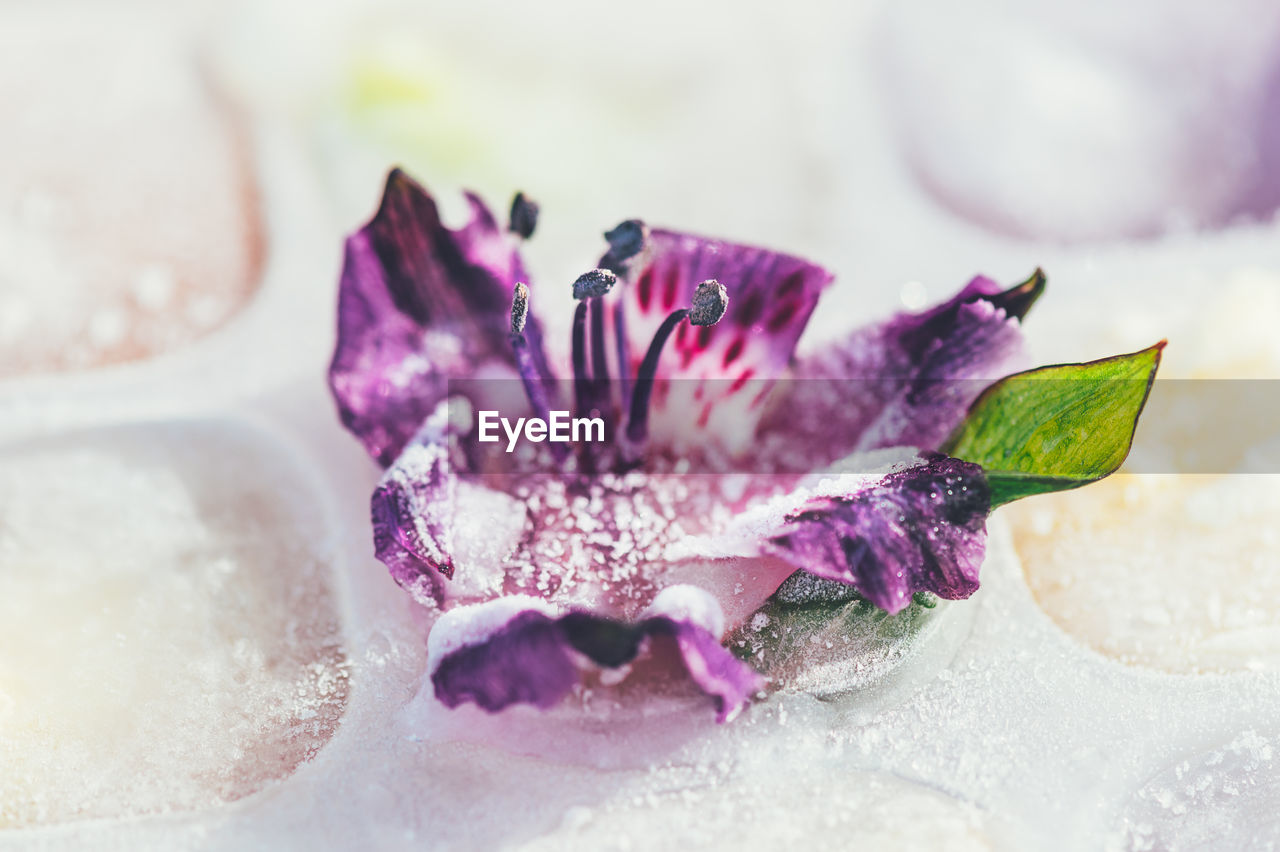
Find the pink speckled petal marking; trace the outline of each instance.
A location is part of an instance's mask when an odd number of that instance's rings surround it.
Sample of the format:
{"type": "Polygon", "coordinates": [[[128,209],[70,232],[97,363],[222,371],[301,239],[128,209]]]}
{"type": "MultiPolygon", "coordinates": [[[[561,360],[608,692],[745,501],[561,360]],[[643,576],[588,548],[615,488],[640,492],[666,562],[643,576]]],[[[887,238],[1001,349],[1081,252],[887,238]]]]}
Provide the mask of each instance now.
{"type": "Polygon", "coordinates": [[[788,433],[798,445],[815,448],[815,467],[854,452],[897,446],[937,449],[964,416],[971,403],[989,383],[1025,366],[1020,320],[1043,289],[1044,278],[1038,272],[1030,281],[1006,290],[987,278],[978,276],[952,298],[924,312],[898,315],[885,322],[855,331],[849,337],[797,363],[795,377],[760,428],[788,433]]]}
{"type": "Polygon", "coordinates": [[[657,598],[648,616],[630,623],[577,608],[563,614],[536,597],[514,596],[450,610],[434,627],[430,637],[428,667],[436,697],[449,708],[471,702],[490,712],[498,712],[513,704],[526,703],[545,709],[556,704],[590,671],[610,670],[625,675],[626,667],[651,651],[654,638],[672,638],[688,677],[711,698],[721,723],[735,716],[764,685],[764,679],[719,644],[723,623],[714,599],[695,587],[671,587],[657,598]],[[663,608],[664,598],[692,601],[694,605],[663,608]]]}
{"type": "MultiPolygon", "coordinates": [[[[508,336],[514,283],[527,280],[513,238],[501,229],[486,206],[475,196],[467,195],[472,217],[465,227],[452,231],[442,224],[436,204],[425,190],[400,170],[391,171],[379,209],[367,225],[347,239],[340,286],[338,341],[328,376],[342,421],[381,465],[388,466],[446,394],[448,380],[472,376],[488,365],[510,366],[513,362],[508,336]]],[[[549,377],[537,322],[530,320],[525,334],[541,372],[549,377]]]]}
{"type": "MultiPolygon", "coordinates": [[[[655,433],[668,443],[679,444],[703,431],[715,435],[744,434],[743,421],[754,424],[760,415],[760,405],[773,383],[790,364],[797,342],[825,288],[834,277],[824,268],[787,254],[655,228],[649,235],[644,253],[632,264],[625,294],[626,332],[631,342],[649,340],[670,311],[689,306],[698,283],[715,278],[728,292],[728,311],[717,325],[700,327],[682,323],[658,364],[652,404],[655,433]],[[664,433],[664,411],[680,412],[664,433]]],[[[644,354],[643,347],[631,346],[628,373],[634,375],[644,354]]]]}

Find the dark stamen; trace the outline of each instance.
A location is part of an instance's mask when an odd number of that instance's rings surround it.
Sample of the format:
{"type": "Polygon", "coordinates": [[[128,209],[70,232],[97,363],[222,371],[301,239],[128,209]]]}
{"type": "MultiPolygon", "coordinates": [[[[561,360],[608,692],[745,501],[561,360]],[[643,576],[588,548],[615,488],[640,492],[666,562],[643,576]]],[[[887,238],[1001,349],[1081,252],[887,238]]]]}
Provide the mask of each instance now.
{"type": "MultiPolygon", "coordinates": [[[[511,343],[518,373],[533,414],[545,420],[550,418],[550,407],[546,387],[524,335],[529,309],[529,291],[524,283],[516,283],[511,312],[511,343]]],[[[561,443],[549,443],[551,452],[558,461],[564,461],[568,455],[568,447],[561,443]]]]}
{"type": "Polygon", "coordinates": [[[575,397],[580,413],[585,415],[602,401],[608,389],[607,357],[604,342],[604,306],[601,300],[618,282],[617,276],[609,270],[596,268],[585,273],[576,279],[573,285],[573,297],[579,301],[574,320],[572,345],[575,382],[575,397]],[[594,371],[587,373],[588,356],[587,351],[586,328],[588,310],[591,316],[592,334],[591,359],[594,371]]]}
{"type": "Polygon", "coordinates": [[[508,230],[518,235],[523,239],[529,239],[535,231],[539,213],[539,205],[518,191],[513,200],[509,216],[509,223],[508,230]]]}
{"type": "Polygon", "coordinates": [[[592,370],[594,400],[598,405],[605,406],[609,400],[609,386],[610,380],[607,359],[605,317],[607,309],[603,298],[588,299],[590,306],[592,370]]]}
{"type": "Polygon", "coordinates": [[[679,309],[669,314],[655,334],[640,366],[633,391],[627,428],[627,438],[631,441],[637,443],[644,440],[647,434],[648,409],[658,362],[662,349],[676,327],[688,317],[689,309],[679,309]]]}
{"type": "Polygon", "coordinates": [[[617,276],[609,270],[596,268],[585,273],[577,278],[573,285],[573,297],[577,300],[582,300],[606,295],[618,281],[617,276]]]}
{"type": "Polygon", "coordinates": [[[633,443],[639,443],[647,438],[647,425],[650,401],[658,363],[662,350],[677,326],[687,318],[692,324],[706,326],[713,325],[723,317],[728,305],[727,292],[723,286],[713,279],[700,283],[695,292],[691,309],[679,309],[668,315],[655,334],[640,366],[632,394],[626,436],[633,443]]]}
{"type": "Polygon", "coordinates": [[[586,332],[589,302],[585,300],[579,302],[575,310],[572,328],[572,341],[571,345],[576,409],[580,416],[588,416],[592,406],[591,378],[588,369],[587,341],[586,332]]]}
{"type": "Polygon", "coordinates": [[[510,326],[512,335],[522,336],[527,321],[529,292],[527,286],[523,283],[516,283],[514,291],[510,326]]]}
{"type": "Polygon", "coordinates": [[[620,399],[624,406],[627,402],[630,392],[630,351],[625,319],[625,310],[622,302],[618,301],[613,305],[614,321],[614,330],[619,370],[619,381],[620,399]]]}
{"type": "Polygon", "coordinates": [[[627,262],[642,251],[648,238],[648,229],[640,219],[630,219],[622,222],[604,235],[610,246],[601,265],[620,275],[626,274],[627,262]]]}
{"type": "Polygon", "coordinates": [[[690,323],[695,326],[710,326],[716,324],[724,315],[727,309],[728,299],[726,288],[713,278],[699,284],[695,291],[689,316],[690,323]]]}

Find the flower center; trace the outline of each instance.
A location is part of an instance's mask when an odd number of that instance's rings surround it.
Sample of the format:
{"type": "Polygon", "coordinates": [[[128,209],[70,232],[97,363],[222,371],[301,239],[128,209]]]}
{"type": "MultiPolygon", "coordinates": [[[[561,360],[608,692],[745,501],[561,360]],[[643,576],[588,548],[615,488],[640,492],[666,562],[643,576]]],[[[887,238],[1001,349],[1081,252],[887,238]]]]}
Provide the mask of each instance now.
{"type": "MultiPolygon", "coordinates": [[[[597,268],[582,274],[572,285],[577,304],[572,323],[571,356],[575,410],[580,417],[602,417],[609,426],[607,433],[622,438],[617,468],[624,470],[637,466],[648,438],[649,409],[660,357],[667,342],[682,322],[697,326],[714,326],[725,314],[729,300],[725,287],[713,278],[698,284],[690,306],[673,310],[660,325],[649,344],[635,377],[625,375],[629,358],[621,303],[612,305],[620,380],[615,383],[610,376],[606,329],[610,307],[605,300],[619,280],[613,269],[625,270],[627,261],[638,251],[644,237],[639,223],[628,221],[608,233],[611,247],[603,262],[614,268],[597,268]]],[[[511,345],[524,390],[534,414],[546,420],[550,413],[549,395],[524,335],[529,308],[529,289],[524,283],[516,284],[511,311],[511,345]]],[[[579,471],[594,474],[599,466],[597,451],[589,441],[578,446],[579,471]]],[[[566,460],[569,452],[562,443],[550,445],[558,463],[566,460]]]]}

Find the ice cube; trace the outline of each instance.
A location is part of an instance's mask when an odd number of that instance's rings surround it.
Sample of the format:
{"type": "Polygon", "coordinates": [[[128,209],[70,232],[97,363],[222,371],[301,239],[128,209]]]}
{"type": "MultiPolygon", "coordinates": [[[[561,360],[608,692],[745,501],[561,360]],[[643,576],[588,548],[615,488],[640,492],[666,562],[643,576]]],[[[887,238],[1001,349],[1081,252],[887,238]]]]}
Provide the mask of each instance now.
{"type": "Polygon", "coordinates": [[[319,750],[335,731],[347,698],[346,663],[330,583],[323,521],[305,482],[260,434],[229,422],[120,428],[37,439],[0,448],[0,767],[0,828],[203,808],[244,796],[287,774],[319,750]]]}
{"type": "Polygon", "coordinates": [[[1280,508],[1280,475],[1221,475],[1121,474],[1082,490],[1036,498],[1009,508],[1017,547],[1033,596],[1062,628],[1097,651],[1126,662],[1176,672],[1280,669],[1280,547],[1272,528],[1280,508]]]}
{"type": "Polygon", "coordinates": [[[1273,741],[1253,730],[1246,730],[1224,745],[1188,759],[1181,760],[1150,778],[1130,800],[1108,848],[1125,850],[1184,849],[1274,850],[1280,843],[1280,793],[1273,741]]]}
{"type": "Polygon", "coordinates": [[[74,16],[35,6],[7,9],[0,33],[0,99],[5,105],[5,128],[0,147],[0,376],[93,366],[141,358],[190,341],[225,322],[256,288],[261,249],[260,225],[244,136],[200,75],[191,41],[173,19],[146,9],[78,7],[74,16]]]}

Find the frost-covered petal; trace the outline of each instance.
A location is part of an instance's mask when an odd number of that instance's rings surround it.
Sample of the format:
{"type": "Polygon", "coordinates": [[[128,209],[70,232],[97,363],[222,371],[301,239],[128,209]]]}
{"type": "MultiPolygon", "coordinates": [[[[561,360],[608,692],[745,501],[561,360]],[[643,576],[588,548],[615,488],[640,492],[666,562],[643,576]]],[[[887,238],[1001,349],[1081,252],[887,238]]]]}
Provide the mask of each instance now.
{"type": "MultiPolygon", "coordinates": [[[[513,362],[508,337],[514,283],[527,280],[514,243],[477,196],[467,195],[471,218],[463,228],[454,231],[444,226],[433,198],[402,171],[391,171],[379,209],[367,225],[347,239],[340,286],[337,345],[330,368],[330,385],[343,422],[381,464],[388,466],[447,392],[448,380],[472,376],[495,366],[508,369],[513,362]]],[[[531,319],[525,331],[541,373],[547,374],[538,326],[531,319]]]]}
{"type": "MultiPolygon", "coordinates": [[[[778,557],[797,569],[827,579],[851,585],[859,594],[892,614],[906,606],[916,592],[927,591],[948,599],[966,598],[978,589],[980,568],[985,549],[985,522],[990,510],[990,493],[981,467],[936,453],[922,453],[875,472],[836,473],[811,480],[789,494],[774,499],[743,514],[729,529],[717,535],[686,539],[677,556],[727,559],[757,554],[778,557]]],[[[872,470],[874,459],[858,465],[865,471],[872,470]]]]}
{"type": "Polygon", "coordinates": [[[702,690],[717,700],[718,721],[730,720],[764,684],[764,679],[753,669],[738,659],[720,644],[720,636],[724,633],[725,619],[717,600],[694,586],[673,586],[659,592],[649,610],[651,616],[643,622],[655,636],[666,632],[676,640],[683,662],[690,676],[702,690]]]}
{"type": "Polygon", "coordinates": [[[683,666],[693,682],[713,699],[720,722],[732,718],[764,684],[763,678],[720,645],[718,628],[723,630],[723,619],[713,598],[692,587],[676,587],[657,595],[649,615],[631,624],[581,609],[562,613],[541,599],[528,596],[512,596],[450,610],[435,623],[428,641],[428,668],[436,697],[449,708],[471,702],[492,713],[521,702],[545,709],[559,702],[588,671],[609,671],[616,677],[625,676],[628,666],[653,650],[654,640],[666,637],[673,640],[683,666]]]}
{"type": "Polygon", "coordinates": [[[976,277],[953,298],[921,313],[902,313],[883,323],[860,329],[846,338],[795,364],[795,381],[789,382],[760,428],[788,436],[789,443],[808,449],[816,466],[855,452],[897,446],[937,449],[963,417],[971,403],[990,382],[1025,366],[1020,320],[1043,289],[1044,277],[1037,272],[1030,280],[1007,290],[986,277],[976,277]]]}
{"type": "Polygon", "coordinates": [[[441,402],[419,433],[382,477],[371,498],[371,509],[375,554],[389,569],[394,579],[420,601],[444,602],[443,582],[454,574],[453,560],[447,549],[443,510],[457,498],[458,480],[449,458],[448,402],[441,402]]]}
{"type": "Polygon", "coordinates": [[[503,491],[477,483],[463,473],[468,469],[468,450],[474,446],[463,433],[468,419],[457,415],[466,404],[449,400],[443,401],[383,475],[370,500],[376,557],[388,567],[394,579],[420,603],[444,605],[451,602],[490,598],[502,593],[503,561],[513,553],[525,533],[528,511],[525,504],[503,491]]]}
{"type": "Polygon", "coordinates": [[[629,285],[624,293],[627,334],[631,344],[627,374],[634,375],[644,355],[643,341],[648,341],[671,310],[690,306],[698,283],[715,278],[728,292],[728,311],[715,326],[680,325],[659,362],[652,403],[651,431],[666,442],[703,441],[702,430],[721,437],[751,434],[742,424],[753,424],[759,416],[761,399],[790,362],[797,342],[832,274],[823,268],[788,254],[657,229],[650,231],[643,254],[630,264],[629,285]]]}
{"type": "Polygon", "coordinates": [[[446,613],[433,627],[428,640],[428,666],[436,696],[449,708],[471,702],[492,713],[516,703],[528,703],[543,709],[553,706],[577,683],[580,674],[554,610],[538,599],[520,596],[459,608],[446,613]]]}

